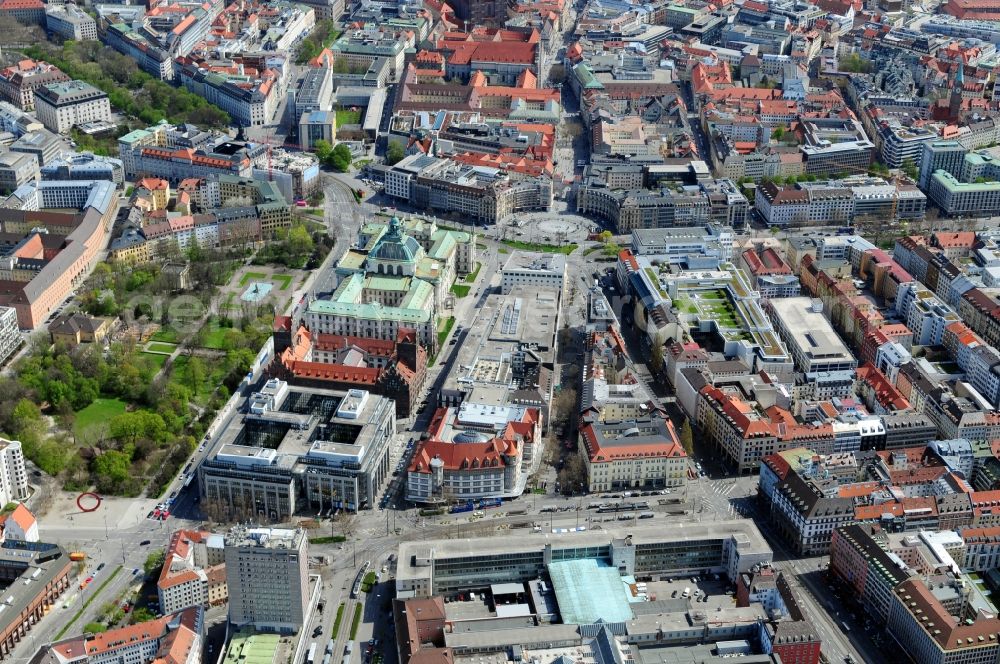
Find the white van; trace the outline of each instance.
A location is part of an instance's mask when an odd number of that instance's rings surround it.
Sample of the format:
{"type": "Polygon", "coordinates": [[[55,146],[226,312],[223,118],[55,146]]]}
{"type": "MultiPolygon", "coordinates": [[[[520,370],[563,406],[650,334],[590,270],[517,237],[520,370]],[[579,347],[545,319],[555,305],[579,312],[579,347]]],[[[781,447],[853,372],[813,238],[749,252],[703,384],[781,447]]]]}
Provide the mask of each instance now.
{"type": "Polygon", "coordinates": [[[686,587],[683,592],[682,595],[683,598],[689,598],[691,593],[690,587],[686,587]]]}

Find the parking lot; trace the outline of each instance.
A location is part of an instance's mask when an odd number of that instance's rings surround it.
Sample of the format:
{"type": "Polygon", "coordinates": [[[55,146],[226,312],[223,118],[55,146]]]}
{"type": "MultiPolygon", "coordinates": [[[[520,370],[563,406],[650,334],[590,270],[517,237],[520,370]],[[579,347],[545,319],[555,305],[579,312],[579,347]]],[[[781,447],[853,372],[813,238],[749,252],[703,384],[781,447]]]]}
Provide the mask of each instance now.
{"type": "Polygon", "coordinates": [[[667,577],[646,581],[646,590],[651,601],[675,599],[688,599],[693,607],[714,609],[718,607],[725,608],[734,607],[736,602],[734,590],[724,577],[716,574],[711,575],[695,575],[680,577],[667,577]]]}

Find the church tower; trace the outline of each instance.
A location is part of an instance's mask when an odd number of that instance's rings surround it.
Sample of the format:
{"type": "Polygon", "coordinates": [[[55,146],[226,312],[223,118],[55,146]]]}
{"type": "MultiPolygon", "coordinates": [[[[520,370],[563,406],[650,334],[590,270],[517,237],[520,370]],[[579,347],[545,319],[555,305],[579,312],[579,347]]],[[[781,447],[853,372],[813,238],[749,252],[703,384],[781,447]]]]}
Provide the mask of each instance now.
{"type": "Polygon", "coordinates": [[[962,94],[964,87],[964,65],[960,61],[957,66],[957,71],[953,79],[949,107],[949,120],[958,120],[960,116],[962,104],[962,94]]]}

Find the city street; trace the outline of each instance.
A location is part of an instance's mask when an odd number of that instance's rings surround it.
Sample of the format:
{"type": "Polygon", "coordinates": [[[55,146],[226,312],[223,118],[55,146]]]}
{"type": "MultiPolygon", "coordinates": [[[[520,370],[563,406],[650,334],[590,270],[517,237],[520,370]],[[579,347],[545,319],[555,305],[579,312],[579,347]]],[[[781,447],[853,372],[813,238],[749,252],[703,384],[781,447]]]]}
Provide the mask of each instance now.
{"type": "MultiPolygon", "coordinates": [[[[355,516],[323,516],[312,536],[344,534],[346,543],[310,545],[310,554],[328,561],[309,570],[319,575],[321,612],[314,600],[298,652],[315,640],[319,652],[326,648],[339,605],[345,605],[340,627],[330,657],[339,660],[344,654],[356,605],[363,609],[354,652],[359,654],[370,637],[389,645],[395,637],[390,618],[392,556],[402,541],[444,538],[509,537],[524,532],[583,527],[596,531],[620,523],[638,523],[640,509],[625,515],[599,512],[596,504],[620,499],[612,494],[564,496],[555,492],[556,468],[544,465],[537,474],[545,493],[528,493],[480,516],[469,514],[421,516],[418,508],[404,504],[405,472],[388,478],[379,495],[388,494],[388,507],[368,509],[355,516]],[[363,568],[383,575],[372,591],[351,599],[353,583],[363,568]]],[[[567,257],[567,286],[563,300],[561,325],[573,330],[557,359],[554,380],[563,387],[577,387],[579,360],[576,351],[586,332],[588,296],[598,280],[621,316],[624,303],[603,273],[615,263],[588,235],[601,227],[598,221],[575,213],[571,198],[559,188],[581,172],[580,162],[590,156],[587,131],[569,132],[564,121],[556,144],[557,196],[550,211],[521,213],[491,227],[471,226],[454,219],[440,219],[440,225],[477,233],[479,272],[466,297],[455,297],[442,314],[455,317],[456,325],[438,350],[417,401],[429,404],[422,414],[397,421],[397,432],[390,449],[390,466],[409,463],[407,443],[427,428],[441,389],[455,366],[462,343],[466,343],[489,294],[499,292],[499,271],[512,250],[503,240],[560,245],[572,242],[580,246],[567,257]]],[[[209,437],[232,424],[261,380],[268,353],[264,352],[242,390],[234,394],[182,471],[163,494],[174,501],[167,521],[146,518],[159,501],[155,498],[109,499],[93,513],[80,513],[68,502],[51,509],[42,522],[41,538],[87,554],[81,579],[93,574],[94,580],[82,590],[75,585],[14,650],[13,662],[27,662],[39,645],[54,640],[71,619],[67,634],[75,634],[97,617],[105,603],[118,599],[141,583],[143,564],[150,552],[165,546],[171,531],[207,526],[197,498],[197,483],[183,480],[196,471],[211,447],[209,437]]],[[[759,508],[756,477],[727,478],[708,453],[700,449],[691,462],[703,463],[708,473],[662,493],[647,492],[636,500],[646,501],[654,523],[703,523],[753,517],[774,551],[775,565],[799,592],[802,608],[822,639],[827,661],[887,661],[839,603],[824,578],[828,557],[800,558],[792,554],[759,508]]],[[[354,192],[372,188],[352,174],[323,173],[323,222],[336,244],[321,266],[310,275],[288,307],[295,317],[302,315],[299,307],[314,298],[328,297],[336,288],[335,264],[352,245],[362,224],[379,210],[379,194],[359,204],[354,192]]],[[[645,364],[644,341],[625,325],[623,334],[639,378],[664,405],[674,396],[654,379],[645,364]]],[[[561,88],[566,121],[582,129],[578,102],[568,85],[561,88]]],[[[254,129],[254,139],[283,143],[286,135],[277,126],[254,129]]],[[[692,112],[692,129],[703,157],[708,160],[708,146],[692,112]]],[[[557,54],[573,42],[571,15],[557,54]]],[[[394,648],[381,648],[385,663],[395,664],[394,648]]],[[[558,59],[554,54],[542,60],[545,75],[558,59]]],[[[572,430],[561,441],[551,437],[546,444],[555,445],[576,439],[572,430]]],[[[779,242],[787,232],[767,233],[779,242]]],[[[397,201],[389,201],[393,208],[411,209],[397,201]]],[[[277,119],[283,117],[285,101],[281,101],[277,119]]],[[[835,233],[836,227],[809,231],[835,233]]],[[[303,69],[294,67],[293,82],[303,69]]]]}

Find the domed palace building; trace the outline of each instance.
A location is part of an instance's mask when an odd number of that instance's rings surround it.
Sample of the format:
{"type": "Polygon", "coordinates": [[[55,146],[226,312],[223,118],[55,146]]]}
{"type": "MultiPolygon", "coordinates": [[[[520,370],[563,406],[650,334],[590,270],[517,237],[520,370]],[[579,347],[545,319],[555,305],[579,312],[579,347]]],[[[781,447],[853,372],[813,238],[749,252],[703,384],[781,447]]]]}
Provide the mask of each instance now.
{"type": "Polygon", "coordinates": [[[475,236],[471,233],[439,229],[431,222],[424,220],[401,221],[398,217],[393,217],[386,223],[376,220],[362,227],[355,247],[347,251],[336,266],[336,287],[329,299],[317,299],[309,302],[302,320],[313,333],[343,335],[388,340],[397,339],[400,328],[416,330],[419,342],[432,352],[436,352],[437,323],[456,277],[471,272],[475,265],[475,236]]]}

